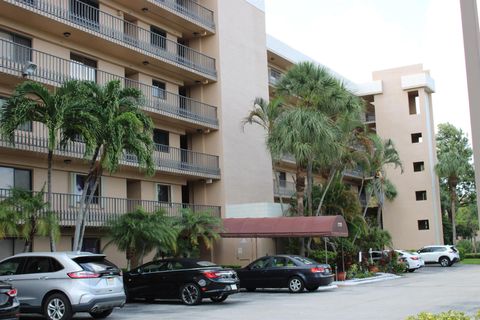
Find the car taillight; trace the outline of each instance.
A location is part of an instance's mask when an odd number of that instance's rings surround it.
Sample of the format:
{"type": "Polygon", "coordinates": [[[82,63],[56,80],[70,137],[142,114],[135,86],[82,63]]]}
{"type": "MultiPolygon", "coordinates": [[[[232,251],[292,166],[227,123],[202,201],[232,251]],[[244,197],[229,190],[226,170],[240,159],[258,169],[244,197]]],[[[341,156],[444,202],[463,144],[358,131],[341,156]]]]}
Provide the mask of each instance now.
{"type": "Polygon", "coordinates": [[[100,274],[88,271],[78,271],[80,272],[75,272],[67,273],[68,276],[73,279],[83,279],[94,278],[98,278],[101,276],[100,274]]]}
{"type": "Polygon", "coordinates": [[[216,279],[220,277],[220,276],[217,272],[211,271],[205,271],[204,270],[203,275],[209,279],[216,279]]]}
{"type": "Polygon", "coordinates": [[[409,257],[413,260],[418,260],[419,258],[415,256],[409,257]]]}
{"type": "Polygon", "coordinates": [[[6,293],[7,295],[11,297],[12,297],[12,298],[17,296],[17,289],[11,289],[7,292],[6,293]]]}
{"type": "Polygon", "coordinates": [[[312,273],[321,273],[325,271],[326,270],[322,267],[314,267],[310,269],[312,273]]]}

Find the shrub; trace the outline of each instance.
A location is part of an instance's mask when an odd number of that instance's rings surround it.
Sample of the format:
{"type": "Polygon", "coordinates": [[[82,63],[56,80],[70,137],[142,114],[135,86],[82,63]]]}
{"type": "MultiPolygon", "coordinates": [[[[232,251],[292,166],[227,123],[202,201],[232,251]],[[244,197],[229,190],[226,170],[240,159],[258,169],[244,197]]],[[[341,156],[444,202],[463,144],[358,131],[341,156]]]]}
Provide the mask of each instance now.
{"type": "Polygon", "coordinates": [[[371,272],[367,271],[369,270],[364,270],[357,265],[358,264],[353,264],[347,272],[347,279],[361,279],[375,276],[375,273],[371,272]]]}
{"type": "Polygon", "coordinates": [[[470,259],[480,259],[480,253],[467,253],[466,255],[465,253],[465,258],[470,259]]]}
{"type": "Polygon", "coordinates": [[[472,243],[468,240],[461,240],[457,242],[456,246],[459,251],[461,260],[462,259],[465,258],[467,253],[472,253],[473,251],[473,247],[472,243]]]}
{"type": "Polygon", "coordinates": [[[423,312],[416,316],[411,316],[406,319],[407,320],[479,320],[480,318],[480,312],[474,317],[473,318],[469,316],[462,312],[454,311],[447,311],[449,312],[444,312],[437,314],[427,313],[423,312]]]}
{"type": "Polygon", "coordinates": [[[327,264],[329,264],[332,268],[332,270],[335,270],[336,264],[337,255],[335,252],[322,250],[312,250],[309,255],[309,259],[310,258],[320,263],[325,263],[325,258],[327,258],[327,264]]]}

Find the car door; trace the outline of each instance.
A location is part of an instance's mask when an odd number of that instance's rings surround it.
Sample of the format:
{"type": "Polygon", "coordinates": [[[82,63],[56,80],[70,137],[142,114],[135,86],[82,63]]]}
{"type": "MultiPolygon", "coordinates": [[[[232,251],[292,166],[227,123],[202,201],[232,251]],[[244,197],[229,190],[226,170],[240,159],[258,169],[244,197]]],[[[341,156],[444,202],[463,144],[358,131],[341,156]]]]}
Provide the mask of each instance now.
{"type": "Polygon", "coordinates": [[[151,288],[150,293],[152,297],[159,298],[177,298],[179,290],[176,290],[176,285],[178,274],[178,270],[181,269],[181,265],[173,261],[166,261],[159,267],[158,271],[152,273],[151,281],[155,284],[151,288]]]}
{"type": "MultiPolygon", "coordinates": [[[[4,260],[0,264],[0,281],[3,281],[9,283],[18,290],[18,284],[17,277],[21,275],[24,265],[26,259],[23,257],[15,257],[4,260]]],[[[18,300],[22,305],[24,300],[23,292],[19,291],[18,294],[18,300]]]]}
{"type": "Polygon", "coordinates": [[[266,269],[264,280],[266,282],[265,287],[272,288],[280,288],[286,286],[288,277],[287,262],[288,261],[286,257],[280,257],[276,256],[271,258],[269,263],[266,269]]]}
{"type": "Polygon", "coordinates": [[[243,269],[240,273],[240,283],[242,287],[247,288],[263,288],[267,287],[267,282],[265,278],[267,271],[267,267],[269,266],[271,257],[265,257],[257,260],[252,263],[243,269]]]}
{"type": "Polygon", "coordinates": [[[419,254],[425,262],[435,262],[435,260],[433,258],[434,254],[431,247],[425,247],[427,248],[423,248],[418,251],[419,254]]]}
{"type": "Polygon", "coordinates": [[[160,292],[159,288],[158,277],[157,273],[161,270],[161,268],[165,263],[163,262],[155,261],[141,266],[131,271],[130,272],[126,280],[127,282],[126,284],[130,297],[135,298],[156,297],[156,293],[160,292]]]}

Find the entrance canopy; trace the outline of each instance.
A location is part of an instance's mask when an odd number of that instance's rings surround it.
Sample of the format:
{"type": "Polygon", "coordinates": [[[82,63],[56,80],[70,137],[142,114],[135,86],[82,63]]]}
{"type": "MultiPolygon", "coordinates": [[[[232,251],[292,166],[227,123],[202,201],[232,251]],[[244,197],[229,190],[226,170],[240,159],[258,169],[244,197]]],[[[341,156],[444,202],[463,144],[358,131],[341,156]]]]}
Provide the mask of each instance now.
{"type": "Polygon", "coordinates": [[[346,223],[342,216],[315,216],[313,217],[280,217],[258,218],[229,218],[223,219],[224,231],[219,234],[225,238],[268,238],[291,237],[321,237],[325,236],[334,237],[348,237],[348,231],[346,223]]]}

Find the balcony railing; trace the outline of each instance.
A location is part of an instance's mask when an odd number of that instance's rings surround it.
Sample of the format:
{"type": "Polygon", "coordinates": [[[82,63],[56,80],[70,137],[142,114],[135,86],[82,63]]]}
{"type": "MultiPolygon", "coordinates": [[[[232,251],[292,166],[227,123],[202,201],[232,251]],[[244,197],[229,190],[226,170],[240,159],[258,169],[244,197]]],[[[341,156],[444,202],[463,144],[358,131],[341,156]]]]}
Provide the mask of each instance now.
{"type": "Polygon", "coordinates": [[[376,121],[376,117],[374,113],[366,113],[365,116],[365,122],[374,122],[376,121]]]}
{"type": "Polygon", "coordinates": [[[23,7],[33,10],[37,10],[45,14],[53,16],[57,20],[62,20],[75,25],[79,28],[85,30],[98,34],[111,41],[115,42],[119,42],[128,47],[132,47],[155,56],[161,60],[165,60],[171,63],[185,67],[210,76],[216,77],[215,59],[212,58],[149,30],[140,27],[130,22],[107,13],[78,0],[5,0],[11,3],[19,4],[23,7]]]}
{"type": "Polygon", "coordinates": [[[345,169],[343,173],[344,173],[344,176],[346,176],[358,178],[362,178],[364,177],[364,173],[362,169],[359,167],[351,169],[345,169]]]}
{"type": "Polygon", "coordinates": [[[212,11],[200,5],[192,0],[151,0],[156,4],[162,7],[166,7],[175,11],[180,14],[184,15],[204,25],[213,30],[215,29],[214,15],[212,11]]]}
{"type": "Polygon", "coordinates": [[[296,190],[295,183],[281,180],[280,179],[278,187],[276,182],[274,180],[274,195],[276,196],[287,197],[291,197],[295,194],[296,190]]]}
{"type": "MultiPolygon", "coordinates": [[[[176,203],[141,200],[135,200],[123,198],[105,197],[94,197],[87,214],[86,226],[99,227],[105,226],[111,221],[126,213],[131,212],[141,207],[148,212],[155,212],[161,209],[165,211],[166,215],[170,217],[180,217],[183,209],[190,209],[195,212],[207,212],[216,217],[221,217],[221,207],[216,206],[176,203]]],[[[58,220],[61,226],[74,226],[79,212],[81,196],[76,194],[58,193],[53,193],[52,197],[52,201],[49,206],[50,210],[57,214],[58,220]]],[[[11,190],[7,189],[0,189],[0,201],[11,195],[11,190]]],[[[44,201],[47,201],[47,195],[45,191],[44,197],[44,201]]]]}
{"type": "Polygon", "coordinates": [[[275,68],[269,67],[268,70],[269,80],[269,84],[275,86],[277,83],[283,75],[283,73],[275,68]]]}
{"type": "MultiPolygon", "coordinates": [[[[211,155],[173,147],[157,144],[153,153],[153,159],[157,170],[162,171],[204,176],[211,178],[220,177],[219,160],[218,156],[211,155]]],[[[0,146],[28,151],[48,153],[48,134],[45,126],[39,123],[34,122],[27,130],[16,130],[14,136],[14,143],[12,143],[4,137],[0,135],[0,146]]],[[[85,151],[85,144],[81,142],[68,141],[65,146],[58,146],[54,153],[60,155],[68,157],[83,158],[85,151]]],[[[127,153],[125,153],[121,163],[127,165],[138,166],[138,162],[135,156],[127,153]]]]}
{"type": "Polygon", "coordinates": [[[28,47],[16,44],[12,42],[0,39],[0,72],[12,74],[19,77],[26,76],[33,80],[55,86],[59,86],[65,81],[73,79],[95,81],[100,84],[104,84],[109,81],[114,80],[119,80],[122,85],[129,87],[135,87],[143,92],[145,99],[145,104],[143,108],[152,112],[161,114],[175,118],[197,123],[214,128],[218,128],[217,108],[213,106],[196,101],[192,99],[169,92],[156,87],[144,84],[137,81],[122,77],[90,67],[72,60],[63,59],[28,47]],[[28,70],[28,66],[33,64],[37,68],[28,70]]]}

